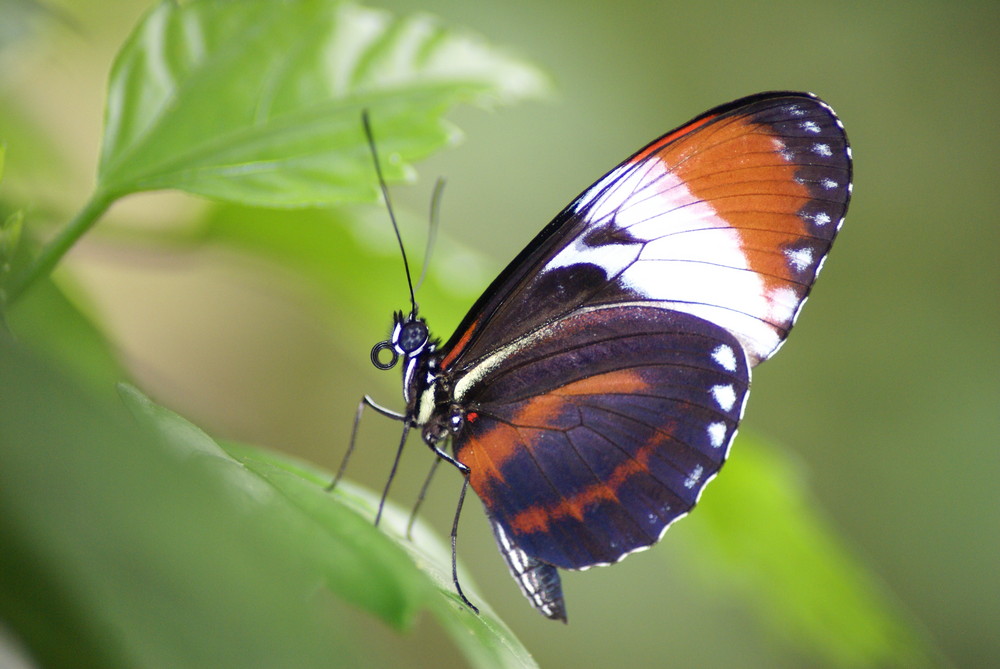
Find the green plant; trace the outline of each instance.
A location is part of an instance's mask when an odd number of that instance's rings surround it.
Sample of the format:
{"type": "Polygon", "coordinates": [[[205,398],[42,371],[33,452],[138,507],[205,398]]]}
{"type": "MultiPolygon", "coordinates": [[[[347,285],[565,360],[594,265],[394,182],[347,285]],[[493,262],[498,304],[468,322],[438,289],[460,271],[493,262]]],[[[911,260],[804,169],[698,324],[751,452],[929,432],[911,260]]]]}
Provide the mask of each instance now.
{"type": "MultiPolygon", "coordinates": [[[[372,213],[354,204],[376,200],[372,169],[359,121],[362,108],[370,111],[390,182],[412,175],[411,163],[449,144],[456,135],[442,116],[458,103],[511,103],[545,93],[546,79],[533,67],[427,17],[399,18],[351,4],[316,0],[201,2],[161,2],[145,17],[122,48],[111,71],[99,170],[95,190],[77,215],[43,244],[32,230],[31,212],[14,211],[0,230],[2,301],[10,329],[0,340],[0,568],[0,616],[40,663],[82,666],[353,666],[360,653],[328,607],[333,598],[363,608],[398,630],[409,627],[420,610],[430,610],[473,665],[532,666],[531,656],[484,601],[480,618],[459,605],[448,580],[449,553],[431,531],[419,524],[413,543],[401,538],[405,515],[391,506],[381,529],[372,527],[373,494],[347,482],[334,496],[323,493],[330,474],[285,456],[243,445],[219,442],[126,384],[111,395],[112,382],[127,378],[105,336],[48,277],[67,251],[122,197],[147,190],[178,189],[220,201],[201,222],[194,237],[286,263],[367,322],[383,320],[389,295],[356,295],[348,276],[392,263],[360,242],[372,213]]],[[[916,664],[930,655],[814,512],[780,450],[742,438],[747,457],[731,464],[697,513],[705,519],[692,536],[708,581],[740,591],[791,644],[833,664],[916,664]],[[746,509],[768,508],[766,520],[746,509]],[[796,559],[772,548],[780,542],[796,559]]],[[[460,315],[461,305],[430,287],[424,298],[460,315]]]]}

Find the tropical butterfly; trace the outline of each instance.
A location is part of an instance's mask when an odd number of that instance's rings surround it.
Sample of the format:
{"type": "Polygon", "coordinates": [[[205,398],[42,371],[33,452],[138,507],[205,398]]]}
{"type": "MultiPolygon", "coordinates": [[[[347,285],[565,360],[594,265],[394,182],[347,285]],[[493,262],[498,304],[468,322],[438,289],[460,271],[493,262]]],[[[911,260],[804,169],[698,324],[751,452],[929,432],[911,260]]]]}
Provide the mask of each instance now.
{"type": "MultiPolygon", "coordinates": [[[[557,215],[488,287],[444,346],[433,340],[411,294],[411,313],[396,312],[391,337],[371,350],[374,365],[387,370],[402,358],[404,413],[391,412],[366,397],[360,404],[402,421],[405,430],[420,428],[424,442],[465,476],[459,506],[469,484],[482,501],[508,569],[532,605],[547,618],[567,620],[558,569],[579,570],[612,563],[656,543],[671,524],[689,512],[725,460],[746,404],[752,367],[774,355],[790,331],[842,223],[851,194],[851,154],[842,124],[828,105],[810,93],[767,92],[720,105],[650,143],[598,180],[557,215]]],[[[471,607],[453,573],[457,593],[471,607]]]]}

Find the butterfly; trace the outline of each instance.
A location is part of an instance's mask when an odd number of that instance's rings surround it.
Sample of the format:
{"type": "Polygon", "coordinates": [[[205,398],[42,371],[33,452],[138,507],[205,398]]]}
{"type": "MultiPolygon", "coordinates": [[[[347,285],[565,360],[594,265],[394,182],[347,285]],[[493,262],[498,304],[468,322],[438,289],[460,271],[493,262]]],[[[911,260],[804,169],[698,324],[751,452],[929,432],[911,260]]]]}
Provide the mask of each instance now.
{"type": "MultiPolygon", "coordinates": [[[[567,621],[559,572],[610,564],[658,542],[670,525],[690,511],[727,457],[748,397],[751,368],[773,356],[787,337],[843,222],[852,191],[851,153],[843,126],[828,104],[808,93],[770,92],[746,97],[712,109],[648,144],[591,185],[548,224],[488,287],[444,345],[432,338],[411,294],[411,313],[396,312],[391,336],[372,349],[372,363],[385,370],[402,360],[404,413],[391,412],[366,397],[361,404],[403,422],[403,442],[409,429],[419,429],[424,442],[465,476],[458,511],[469,484],[481,500],[509,571],[533,606],[548,618],[567,621]]],[[[464,602],[475,609],[464,594],[453,569],[455,587],[464,602]]],[[[458,516],[452,531],[453,559],[458,516]]]]}

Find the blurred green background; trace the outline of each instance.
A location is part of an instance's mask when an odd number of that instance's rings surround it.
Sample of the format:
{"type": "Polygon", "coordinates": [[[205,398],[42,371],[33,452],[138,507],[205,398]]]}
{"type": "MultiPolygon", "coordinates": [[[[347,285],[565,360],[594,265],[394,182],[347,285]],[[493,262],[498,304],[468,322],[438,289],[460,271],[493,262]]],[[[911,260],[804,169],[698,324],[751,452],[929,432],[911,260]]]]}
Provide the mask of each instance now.
{"type": "MultiPolygon", "coordinates": [[[[794,335],[781,354],[758,371],[743,430],[785,445],[794,455],[818,505],[919,626],[958,666],[988,666],[1000,659],[1000,578],[995,570],[1000,549],[1000,298],[1000,157],[1000,5],[994,2],[766,3],[399,1],[379,5],[398,12],[427,11],[479,32],[548,69],[559,91],[552,100],[491,112],[463,108],[450,116],[466,137],[461,145],[419,165],[420,181],[393,191],[401,210],[425,211],[434,177],[447,177],[441,227],[484,261],[454,270],[452,293],[469,304],[492,277],[571,198],[641,144],[712,106],[763,89],[801,89],[818,93],[839,112],[855,150],[855,196],[846,225],[794,335]]],[[[176,194],[132,196],[112,210],[105,225],[72,252],[63,271],[106,329],[138,383],[155,398],[218,436],[265,444],[331,467],[340,461],[357,399],[365,392],[398,407],[398,375],[372,369],[364,345],[384,337],[391,311],[405,306],[400,274],[356,275],[355,299],[377,285],[399,286],[397,303],[385,304],[385,325],[356,324],[349,310],[319,299],[300,275],[226,248],[174,249],[127,243],[131,226],[168,230],[196,216],[202,202],[176,194]]],[[[804,660],[763,632],[751,612],[719,591],[705,592],[680,570],[684,522],[657,547],[612,568],[566,575],[570,626],[547,623],[529,608],[509,578],[475,502],[463,518],[460,554],[486,597],[544,666],[800,666],[804,660]]],[[[40,13],[28,2],[1,2],[4,46],[0,66],[8,160],[4,197],[65,220],[81,205],[93,183],[106,78],[112,57],[148,2],[65,0],[40,13]],[[15,138],[32,139],[27,154],[15,138]]],[[[369,638],[377,666],[450,666],[461,658],[429,620],[404,639],[346,609],[369,638]]],[[[367,422],[350,477],[377,489],[387,473],[397,425],[367,422]]],[[[442,475],[423,515],[446,534],[458,485],[442,475]]],[[[414,495],[430,459],[413,445],[393,497],[405,505],[414,495]]],[[[455,325],[421,305],[440,337],[455,325]]],[[[424,239],[407,240],[419,263],[424,239]]],[[[390,238],[380,237],[387,256],[394,252],[390,238]]]]}

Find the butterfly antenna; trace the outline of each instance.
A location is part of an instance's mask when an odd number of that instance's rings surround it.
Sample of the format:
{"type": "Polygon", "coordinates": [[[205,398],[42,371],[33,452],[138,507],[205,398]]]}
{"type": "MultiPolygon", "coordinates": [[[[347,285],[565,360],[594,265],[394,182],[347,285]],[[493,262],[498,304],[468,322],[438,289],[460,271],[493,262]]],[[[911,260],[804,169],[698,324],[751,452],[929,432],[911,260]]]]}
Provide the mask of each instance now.
{"type": "Polygon", "coordinates": [[[440,219],[440,204],[445,182],[444,178],[439,178],[436,182],[431,201],[428,235],[422,269],[415,290],[419,291],[426,277],[428,270],[439,227],[440,219]]]}
{"type": "Polygon", "coordinates": [[[402,256],[411,303],[412,309],[411,313],[415,314],[417,310],[414,287],[412,280],[407,257],[401,235],[391,202],[386,182],[383,175],[370,122],[368,111],[364,110],[362,114],[363,126],[373,160],[379,184],[402,256]]]}

